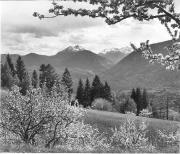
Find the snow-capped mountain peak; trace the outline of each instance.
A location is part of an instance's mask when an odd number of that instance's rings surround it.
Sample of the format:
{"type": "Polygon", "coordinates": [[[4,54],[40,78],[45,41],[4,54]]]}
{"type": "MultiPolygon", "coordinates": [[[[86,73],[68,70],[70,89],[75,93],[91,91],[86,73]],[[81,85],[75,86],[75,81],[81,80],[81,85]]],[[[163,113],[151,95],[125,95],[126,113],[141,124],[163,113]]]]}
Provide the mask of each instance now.
{"type": "Polygon", "coordinates": [[[117,52],[121,53],[119,52],[126,54],[130,53],[131,51],[132,53],[132,48],[130,47],[124,47],[120,48],[115,48],[105,49],[101,52],[102,54],[113,53],[119,53],[117,52]]]}
{"type": "Polygon", "coordinates": [[[85,50],[82,46],[76,45],[74,46],[70,46],[67,48],[66,49],[66,50],[76,52],[80,51],[85,50]]]}

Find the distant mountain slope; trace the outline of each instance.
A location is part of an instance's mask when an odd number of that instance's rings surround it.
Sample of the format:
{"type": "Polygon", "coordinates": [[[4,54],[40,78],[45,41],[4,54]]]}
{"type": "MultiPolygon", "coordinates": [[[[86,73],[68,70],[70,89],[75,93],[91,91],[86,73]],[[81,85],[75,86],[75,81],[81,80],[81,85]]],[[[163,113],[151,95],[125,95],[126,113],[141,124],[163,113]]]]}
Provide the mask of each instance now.
{"type": "MultiPolygon", "coordinates": [[[[174,71],[168,71],[163,67],[158,64],[149,64],[148,60],[145,60],[140,53],[134,52],[132,52],[118,63],[114,66],[105,72],[102,76],[104,80],[108,80],[113,88],[118,89],[130,89],[134,87],[144,87],[149,89],[164,88],[179,88],[180,90],[180,72],[174,71]]],[[[160,52],[166,55],[167,51],[165,48],[165,46],[169,45],[173,42],[171,41],[167,41],[163,42],[154,44],[151,45],[152,49],[157,53],[160,52]]]]}
{"type": "Polygon", "coordinates": [[[132,52],[132,48],[130,47],[125,47],[121,48],[118,48],[106,49],[99,53],[99,55],[104,57],[108,59],[113,63],[115,64],[125,57],[128,53],[132,52]]]}
{"type": "MultiPolygon", "coordinates": [[[[59,52],[55,55],[51,56],[41,55],[34,53],[32,53],[22,56],[22,60],[23,59],[25,64],[29,71],[33,71],[33,69],[34,69],[38,70],[40,65],[43,64],[51,64],[56,70],[59,74],[62,74],[66,66],[67,67],[68,67],[71,73],[72,77],[75,81],[76,83],[79,78],[85,78],[95,76],[93,75],[101,72],[104,71],[112,66],[112,64],[108,59],[83,48],[77,45],[75,46],[71,46],[59,52]]],[[[1,57],[1,62],[4,63],[6,58],[6,54],[2,54],[1,57]]],[[[16,60],[18,56],[19,55],[12,55],[14,64],[16,60]]]]}

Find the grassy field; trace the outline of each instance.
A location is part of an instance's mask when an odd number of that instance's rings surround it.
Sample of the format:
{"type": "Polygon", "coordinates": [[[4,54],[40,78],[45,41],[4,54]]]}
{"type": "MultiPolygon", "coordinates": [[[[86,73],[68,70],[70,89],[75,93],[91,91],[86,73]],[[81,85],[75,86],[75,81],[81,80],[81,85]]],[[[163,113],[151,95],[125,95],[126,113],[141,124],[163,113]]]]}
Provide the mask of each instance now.
{"type": "Polygon", "coordinates": [[[163,130],[161,131],[171,132],[177,130],[178,126],[179,124],[180,126],[180,122],[179,122],[164,120],[155,119],[151,118],[137,117],[132,116],[118,113],[102,111],[92,110],[87,110],[87,112],[84,118],[85,122],[93,125],[99,129],[101,133],[102,132],[103,132],[108,135],[108,136],[112,134],[111,129],[113,127],[117,127],[123,123],[127,118],[131,118],[129,119],[135,118],[135,122],[138,124],[140,121],[145,120],[147,121],[148,126],[148,130],[147,135],[149,139],[149,140],[152,144],[156,144],[157,142],[160,151],[163,152],[177,152],[177,147],[167,147],[167,145],[164,145],[162,142],[158,141],[158,137],[157,130],[163,130]]]}
{"type": "MultiPolygon", "coordinates": [[[[149,139],[149,140],[153,145],[157,144],[159,145],[155,147],[159,147],[159,152],[163,152],[163,153],[167,152],[172,153],[178,152],[178,147],[176,146],[168,146],[163,143],[163,142],[157,140],[159,140],[157,132],[158,130],[162,130],[168,132],[172,132],[176,130],[177,130],[179,124],[180,127],[180,122],[179,122],[164,120],[150,118],[136,117],[129,115],[122,114],[113,112],[102,111],[94,110],[85,110],[87,111],[85,116],[84,117],[84,121],[85,123],[93,125],[93,126],[98,128],[101,133],[105,133],[107,136],[111,136],[112,134],[111,128],[117,127],[124,123],[127,118],[130,119],[135,118],[135,121],[137,124],[143,120],[145,120],[146,121],[148,125],[148,129],[147,136],[149,139]]],[[[8,94],[7,93],[6,91],[1,89],[0,94],[1,92],[1,96],[4,95],[8,94]]],[[[11,151],[15,151],[17,150],[13,150],[11,151]]],[[[20,152],[22,152],[21,149],[20,152]]]]}

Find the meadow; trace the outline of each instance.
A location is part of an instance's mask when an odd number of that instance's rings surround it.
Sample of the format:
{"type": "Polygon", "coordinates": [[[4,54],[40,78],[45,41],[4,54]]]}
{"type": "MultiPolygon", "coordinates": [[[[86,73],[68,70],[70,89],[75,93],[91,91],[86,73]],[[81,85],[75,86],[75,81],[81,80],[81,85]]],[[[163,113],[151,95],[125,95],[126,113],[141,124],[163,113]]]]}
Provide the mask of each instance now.
{"type": "Polygon", "coordinates": [[[142,121],[146,121],[148,128],[147,134],[146,134],[149,139],[149,143],[150,142],[157,147],[159,147],[158,151],[161,152],[166,152],[170,153],[175,152],[173,153],[178,152],[178,148],[179,147],[166,144],[159,138],[158,133],[157,131],[160,130],[167,133],[167,134],[170,132],[175,132],[180,124],[180,122],[173,121],[167,120],[163,120],[151,118],[140,117],[136,116],[136,117],[129,115],[112,112],[103,111],[93,110],[87,110],[86,114],[84,118],[85,123],[88,123],[96,127],[102,132],[104,132],[107,136],[111,136],[112,134],[111,128],[117,127],[117,128],[121,125],[128,119],[135,119],[136,124],[138,125],[138,123],[142,121]]]}
{"type": "MultiPolygon", "coordinates": [[[[89,124],[93,126],[94,128],[98,128],[99,132],[104,134],[106,137],[110,138],[112,135],[112,128],[117,128],[127,121],[127,119],[133,119],[137,125],[138,126],[144,120],[147,126],[147,130],[146,136],[151,144],[155,146],[157,151],[157,152],[168,153],[178,153],[179,151],[179,146],[174,144],[172,145],[164,142],[160,136],[159,137],[158,130],[160,130],[166,133],[167,134],[172,132],[176,132],[180,125],[180,122],[167,120],[163,120],[151,118],[142,117],[138,116],[133,116],[129,114],[123,114],[115,112],[102,111],[89,109],[84,109],[86,110],[85,115],[84,115],[82,120],[83,120],[85,124],[89,124]]],[[[67,151],[67,149],[61,149],[63,148],[57,149],[47,149],[43,147],[40,149],[35,147],[23,145],[18,147],[12,144],[10,145],[3,145],[0,150],[2,152],[73,152],[71,151],[67,151]]],[[[3,90],[1,90],[1,96],[7,94],[7,91],[3,90]]],[[[116,149],[112,149],[114,150],[110,152],[117,152],[116,149]]],[[[72,151],[75,152],[77,151],[72,151]]]]}

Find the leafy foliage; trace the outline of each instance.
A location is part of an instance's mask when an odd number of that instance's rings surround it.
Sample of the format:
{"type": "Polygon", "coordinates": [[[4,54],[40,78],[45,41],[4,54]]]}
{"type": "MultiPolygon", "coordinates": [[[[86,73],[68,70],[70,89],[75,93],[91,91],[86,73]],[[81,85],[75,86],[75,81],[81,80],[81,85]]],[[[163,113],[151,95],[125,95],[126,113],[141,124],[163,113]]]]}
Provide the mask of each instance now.
{"type": "Polygon", "coordinates": [[[162,53],[155,54],[151,48],[150,44],[149,46],[149,41],[144,42],[140,44],[140,48],[135,47],[135,45],[131,44],[131,45],[135,51],[140,52],[141,52],[143,57],[145,57],[145,59],[148,59],[151,64],[155,63],[155,62],[160,64],[166,68],[168,70],[176,70],[180,69],[180,44],[178,40],[173,40],[174,43],[171,45],[166,47],[168,51],[168,53],[167,55],[163,55],[162,53]]]}
{"type": "Polygon", "coordinates": [[[120,112],[124,114],[128,112],[136,113],[136,104],[133,99],[129,98],[128,97],[125,101],[120,104],[120,112]]]}
{"type": "Polygon", "coordinates": [[[95,109],[104,111],[108,111],[112,112],[113,110],[113,108],[111,102],[110,102],[105,99],[99,98],[95,99],[92,103],[92,109],[95,109]]]}
{"type": "Polygon", "coordinates": [[[151,112],[150,113],[148,109],[144,109],[140,112],[139,116],[146,117],[151,117],[152,113],[151,112]]]}
{"type": "Polygon", "coordinates": [[[134,119],[127,118],[127,121],[118,128],[114,127],[116,128],[112,129],[113,134],[111,138],[111,144],[115,146],[117,148],[123,149],[127,152],[152,152],[156,149],[149,143],[148,142],[148,138],[146,137],[147,125],[145,121],[142,121],[139,126],[136,126],[134,119]]]}
{"type": "MultiPolygon", "coordinates": [[[[59,16],[66,16],[70,15],[79,16],[77,15],[84,16],[88,16],[94,18],[100,17],[105,19],[105,22],[110,25],[115,24],[124,20],[132,17],[140,21],[146,20],[148,21],[157,18],[163,22],[164,22],[173,20],[180,24],[179,18],[179,14],[175,14],[174,5],[173,1],[171,0],[164,1],[164,0],[157,1],[153,0],[139,0],[135,1],[127,0],[117,0],[111,1],[105,0],[92,0],[88,1],[84,0],[72,0],[75,2],[85,2],[90,4],[88,5],[96,5],[95,9],[89,10],[91,9],[79,9],[65,8],[61,5],[53,1],[52,5],[54,6],[50,9],[49,8],[49,13],[54,15],[47,17],[36,12],[34,12],[33,16],[38,17],[41,19],[46,18],[51,18],[59,16]],[[149,10],[157,8],[156,9],[154,14],[149,10]]],[[[175,28],[179,25],[174,25],[175,28]]]]}

